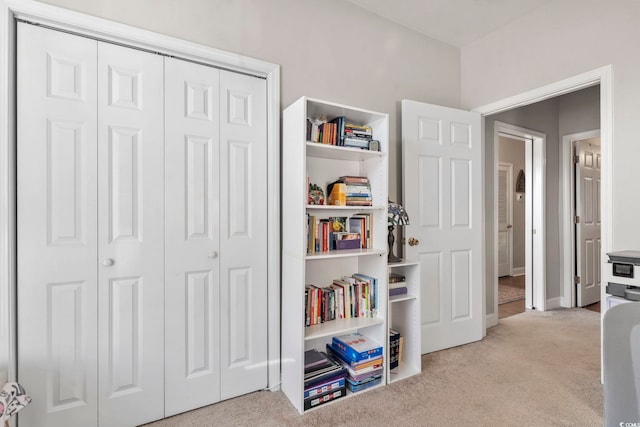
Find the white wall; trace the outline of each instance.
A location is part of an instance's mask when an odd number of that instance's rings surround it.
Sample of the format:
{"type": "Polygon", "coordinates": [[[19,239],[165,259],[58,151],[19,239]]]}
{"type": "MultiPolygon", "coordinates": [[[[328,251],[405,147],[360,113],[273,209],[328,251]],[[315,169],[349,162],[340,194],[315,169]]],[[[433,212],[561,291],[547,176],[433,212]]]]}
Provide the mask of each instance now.
{"type": "Polygon", "coordinates": [[[303,95],[390,114],[390,182],[389,197],[398,201],[401,195],[400,114],[400,101],[404,98],[455,107],[460,104],[460,73],[459,50],[392,23],[342,0],[325,0],[321,2],[310,0],[191,0],[187,2],[172,0],[45,0],[44,2],[240,54],[257,58],[281,65],[281,99],[284,108],[303,95]]]}
{"type": "Polygon", "coordinates": [[[638,249],[640,245],[640,227],[637,221],[637,213],[640,209],[640,197],[627,195],[637,195],[637,183],[640,179],[640,169],[635,165],[640,153],[638,141],[638,113],[640,109],[640,57],[637,53],[637,42],[640,38],[640,2],[633,0],[602,1],[598,0],[567,0],[547,3],[537,10],[461,50],[461,86],[463,107],[474,108],[610,64],[612,65],[613,107],[612,177],[611,212],[612,233],[607,250],[638,249]]]}

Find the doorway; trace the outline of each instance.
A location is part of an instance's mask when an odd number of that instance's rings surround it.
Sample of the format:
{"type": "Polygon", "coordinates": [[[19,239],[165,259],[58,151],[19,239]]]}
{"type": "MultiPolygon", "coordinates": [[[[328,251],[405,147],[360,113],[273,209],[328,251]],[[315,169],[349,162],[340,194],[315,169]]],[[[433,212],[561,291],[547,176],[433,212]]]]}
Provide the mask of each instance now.
{"type": "MultiPolygon", "coordinates": [[[[524,99],[524,94],[508,107],[501,109],[493,105],[485,107],[491,111],[498,111],[489,115],[485,113],[485,131],[487,183],[493,179],[494,185],[487,185],[486,206],[495,206],[489,218],[495,217],[497,189],[497,150],[493,145],[498,126],[495,122],[514,123],[544,132],[547,137],[543,159],[546,164],[547,180],[542,189],[546,196],[547,209],[542,210],[540,219],[547,231],[541,256],[546,263],[546,268],[531,270],[540,273],[545,284],[544,289],[545,294],[541,303],[534,306],[539,310],[548,310],[564,306],[564,281],[560,275],[562,267],[560,248],[564,248],[565,240],[561,235],[560,208],[565,198],[558,175],[560,167],[561,145],[561,135],[586,129],[599,128],[602,116],[603,142],[605,138],[607,100],[602,85],[603,80],[599,77],[588,85],[573,85],[570,90],[556,90],[543,95],[543,88],[536,92],[538,96],[524,99]],[[490,193],[495,185],[494,193],[490,193]]],[[[487,325],[497,324],[497,285],[495,289],[491,284],[497,282],[497,260],[491,259],[492,254],[497,258],[497,219],[491,228],[491,222],[487,222],[487,325]]],[[[602,145],[602,215],[603,254],[606,243],[606,220],[608,216],[605,200],[608,196],[605,184],[607,180],[605,174],[608,148],[605,140],[602,145]]],[[[579,79],[592,78],[585,75],[579,79]]],[[[605,69],[594,73],[602,72],[606,76],[605,69]]],[[[533,235],[534,240],[541,236],[533,235]]],[[[559,83],[553,87],[558,88],[559,83]]]]}

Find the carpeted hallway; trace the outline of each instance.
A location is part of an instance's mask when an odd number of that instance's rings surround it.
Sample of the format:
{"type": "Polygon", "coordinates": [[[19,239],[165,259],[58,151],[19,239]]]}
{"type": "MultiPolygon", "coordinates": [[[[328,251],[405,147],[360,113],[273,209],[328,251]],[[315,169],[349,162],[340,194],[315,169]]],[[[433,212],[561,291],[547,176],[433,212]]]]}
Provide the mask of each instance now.
{"type": "Polygon", "coordinates": [[[449,426],[469,425],[479,426],[602,426],[603,399],[600,378],[600,314],[580,308],[538,312],[530,311],[501,320],[499,325],[489,330],[486,338],[479,342],[423,356],[423,371],[421,375],[325,406],[300,416],[281,392],[257,392],[147,425],[152,427],[243,426],[449,426]]]}

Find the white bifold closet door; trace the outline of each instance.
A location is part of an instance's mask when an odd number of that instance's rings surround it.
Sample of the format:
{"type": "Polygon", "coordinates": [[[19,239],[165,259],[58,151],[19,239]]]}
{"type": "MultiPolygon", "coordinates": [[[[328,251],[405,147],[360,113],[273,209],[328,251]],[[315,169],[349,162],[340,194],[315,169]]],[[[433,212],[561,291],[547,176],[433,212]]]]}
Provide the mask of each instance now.
{"type": "Polygon", "coordinates": [[[32,396],[35,407],[21,413],[21,424],[37,426],[114,426],[135,425],[164,416],[164,352],[163,191],[163,59],[159,56],[25,24],[18,25],[18,280],[18,378],[32,396]]]}
{"type": "Polygon", "coordinates": [[[20,414],[20,423],[29,426],[133,426],[267,387],[267,197],[266,84],[265,80],[22,23],[18,25],[17,85],[18,327],[18,379],[33,397],[33,403],[20,414]]]}
{"type": "Polygon", "coordinates": [[[166,416],[171,415],[267,387],[267,315],[266,164],[266,85],[264,80],[167,57],[165,61],[166,209],[165,271],[166,285],[166,416]]]}

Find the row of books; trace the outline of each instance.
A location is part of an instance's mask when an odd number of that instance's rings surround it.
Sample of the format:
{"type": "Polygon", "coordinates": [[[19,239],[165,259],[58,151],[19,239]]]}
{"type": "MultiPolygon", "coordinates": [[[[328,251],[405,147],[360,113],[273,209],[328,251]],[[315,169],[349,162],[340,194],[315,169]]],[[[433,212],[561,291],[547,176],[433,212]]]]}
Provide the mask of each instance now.
{"type": "Polygon", "coordinates": [[[342,116],[338,116],[329,121],[311,119],[307,117],[306,130],[306,139],[313,142],[339,146],[353,147],[364,149],[370,149],[370,143],[373,138],[372,128],[367,125],[348,123],[346,117],[342,116]]]}
{"type": "Polygon", "coordinates": [[[347,371],[345,367],[334,358],[329,356],[325,353],[314,349],[305,352],[304,359],[304,409],[307,410],[333,400],[337,399],[346,395],[346,381],[347,371]]]}
{"type": "Polygon", "coordinates": [[[358,317],[376,317],[379,305],[378,296],[378,279],[367,275],[357,273],[350,276],[344,276],[340,279],[335,279],[329,287],[321,287],[311,284],[305,285],[305,326],[312,326],[338,319],[346,319],[358,317]]]}
{"type": "Polygon", "coordinates": [[[327,186],[328,204],[332,205],[351,206],[372,206],[373,200],[370,183],[368,178],[363,176],[344,176],[331,183],[327,186]]]}
{"type": "Polygon", "coordinates": [[[326,252],[333,250],[352,249],[362,249],[372,248],[373,237],[372,228],[373,216],[371,213],[360,213],[349,217],[339,217],[319,218],[314,215],[307,214],[307,253],[326,252]]]}
{"type": "Polygon", "coordinates": [[[347,371],[346,382],[347,389],[352,392],[357,392],[380,384],[382,380],[384,367],[384,360],[383,349],[381,345],[365,335],[356,332],[355,333],[338,336],[333,337],[331,344],[327,344],[327,353],[337,359],[347,371]]]}

